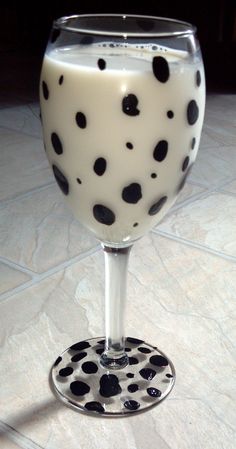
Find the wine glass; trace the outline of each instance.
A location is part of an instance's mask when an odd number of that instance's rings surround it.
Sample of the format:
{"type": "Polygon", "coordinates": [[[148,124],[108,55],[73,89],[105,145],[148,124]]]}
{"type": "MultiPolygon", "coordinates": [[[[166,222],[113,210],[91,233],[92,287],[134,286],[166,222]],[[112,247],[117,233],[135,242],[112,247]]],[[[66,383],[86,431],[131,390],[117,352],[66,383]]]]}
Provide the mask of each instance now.
{"type": "Polygon", "coordinates": [[[97,14],[93,15],[77,15],[58,19],[54,23],[42,66],[40,85],[41,114],[46,153],[58,185],[76,217],[101,243],[105,257],[105,338],[98,337],[74,343],[58,357],[51,370],[51,377],[54,389],[61,400],[78,410],[92,414],[113,415],[127,415],[148,409],[163,400],[172,389],[175,379],[174,366],[166,355],[152,343],[147,343],[140,338],[124,337],[123,328],[128,258],[132,245],[158,223],[170,208],[184,184],[197,154],[204,115],[205,99],[205,81],[203,64],[195,27],[188,23],[171,19],[146,16],[97,14]]]}

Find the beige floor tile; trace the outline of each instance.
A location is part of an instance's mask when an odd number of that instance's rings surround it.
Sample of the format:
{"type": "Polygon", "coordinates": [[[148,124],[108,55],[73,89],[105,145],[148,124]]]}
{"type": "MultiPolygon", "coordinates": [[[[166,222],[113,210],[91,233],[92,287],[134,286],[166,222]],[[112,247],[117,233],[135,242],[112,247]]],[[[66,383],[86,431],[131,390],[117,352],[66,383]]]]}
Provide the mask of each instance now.
{"type": "Polygon", "coordinates": [[[182,191],[180,193],[175,204],[177,205],[178,204],[182,203],[191,198],[206,191],[204,188],[187,182],[184,187],[182,191]]]}
{"type": "Polygon", "coordinates": [[[224,191],[230,193],[236,194],[236,180],[226,185],[221,189],[224,191]]]}
{"type": "Polygon", "coordinates": [[[40,138],[42,138],[41,123],[39,117],[39,113],[36,113],[36,110],[29,105],[23,105],[21,106],[3,109],[0,109],[0,127],[12,129],[18,132],[26,134],[40,138]]]}
{"type": "Polygon", "coordinates": [[[41,140],[19,133],[1,128],[1,142],[0,165],[0,175],[1,179],[0,190],[0,200],[7,199],[18,194],[54,181],[49,165],[47,161],[41,140]]]}
{"type": "Polygon", "coordinates": [[[214,192],[203,198],[195,201],[179,209],[164,220],[158,227],[161,231],[165,231],[176,236],[202,245],[215,251],[219,251],[226,255],[236,257],[236,217],[235,213],[236,209],[236,197],[219,192],[214,192]]]}
{"type": "Polygon", "coordinates": [[[32,270],[36,272],[43,272],[99,244],[80,224],[79,224],[65,204],[61,193],[55,184],[44,189],[35,192],[20,199],[16,199],[5,204],[1,210],[0,235],[0,240],[1,254],[8,259],[32,270]]]}
{"type": "Polygon", "coordinates": [[[0,380],[4,388],[0,390],[1,410],[1,419],[41,446],[50,449],[60,448],[65,441],[68,449],[98,448],[98,438],[104,449],[121,449],[125,447],[139,449],[171,449],[227,448],[234,449],[236,424],[236,410],[234,406],[235,388],[233,372],[235,365],[235,342],[228,339],[226,317],[235,315],[235,303],[232,299],[236,289],[235,267],[228,261],[156,235],[149,235],[138,242],[134,247],[130,262],[129,285],[129,296],[126,313],[126,335],[139,337],[157,345],[173,359],[177,372],[177,383],[169,398],[159,406],[146,413],[127,419],[97,419],[78,414],[56,401],[48,386],[48,373],[52,362],[62,350],[76,341],[92,336],[103,334],[103,299],[104,289],[102,252],[97,253],[0,304],[0,312],[4,319],[0,332],[2,343],[0,370],[0,380]],[[220,326],[224,322],[224,333],[220,326]]]}
{"type": "Polygon", "coordinates": [[[22,449],[22,445],[19,445],[15,442],[10,439],[9,438],[5,433],[5,435],[1,435],[1,427],[0,430],[0,444],[1,449],[22,449]]]}
{"type": "Polygon", "coordinates": [[[30,280],[30,276],[24,273],[1,262],[0,263],[0,294],[1,294],[22,284],[30,280]]]}

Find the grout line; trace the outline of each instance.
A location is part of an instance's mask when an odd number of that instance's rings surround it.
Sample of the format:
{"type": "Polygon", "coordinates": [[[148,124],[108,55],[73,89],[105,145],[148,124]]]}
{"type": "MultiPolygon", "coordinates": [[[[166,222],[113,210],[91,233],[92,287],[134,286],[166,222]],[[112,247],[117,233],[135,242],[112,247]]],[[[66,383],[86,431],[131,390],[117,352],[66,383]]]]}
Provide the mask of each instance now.
{"type": "Polygon", "coordinates": [[[9,425],[5,423],[2,421],[0,421],[0,434],[5,435],[12,441],[22,448],[23,449],[43,449],[43,447],[39,445],[32,440],[26,437],[18,431],[9,425]]]}
{"type": "Polygon", "coordinates": [[[22,272],[28,275],[33,278],[37,275],[37,273],[24,266],[21,265],[2,256],[0,256],[0,263],[2,263],[12,268],[22,272]]]}
{"type": "Polygon", "coordinates": [[[23,291],[28,288],[38,284],[43,280],[48,278],[53,275],[71,266],[76,263],[81,261],[94,254],[100,250],[100,245],[98,245],[86,251],[81,254],[70,259],[40,274],[36,273],[32,279],[0,295],[0,302],[10,298],[12,296],[23,291]]]}
{"type": "Polygon", "coordinates": [[[44,190],[54,185],[56,185],[56,182],[53,180],[41,186],[35,187],[25,192],[22,192],[18,194],[16,194],[8,198],[1,200],[0,201],[0,208],[5,206],[10,203],[15,201],[16,200],[21,200],[37,192],[43,191],[44,190]]]}
{"type": "Polygon", "coordinates": [[[234,256],[228,255],[220,251],[215,250],[211,248],[184,238],[176,236],[165,231],[158,230],[156,229],[152,229],[154,230],[150,231],[157,235],[176,241],[176,242],[185,244],[185,245],[193,247],[209,253],[219,257],[236,263],[236,257],[234,256]]]}

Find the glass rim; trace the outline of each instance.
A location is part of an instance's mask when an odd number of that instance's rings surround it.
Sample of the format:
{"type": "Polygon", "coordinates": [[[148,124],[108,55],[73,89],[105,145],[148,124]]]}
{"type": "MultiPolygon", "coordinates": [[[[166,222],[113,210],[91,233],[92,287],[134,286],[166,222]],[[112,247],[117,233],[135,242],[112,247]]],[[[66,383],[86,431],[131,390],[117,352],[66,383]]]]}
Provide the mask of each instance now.
{"type": "Polygon", "coordinates": [[[100,36],[115,37],[121,37],[126,39],[130,37],[139,38],[145,38],[154,37],[158,38],[177,37],[182,37],[196,34],[197,27],[191,23],[172,18],[157,16],[146,15],[124,14],[102,14],[80,14],[65,16],[63,16],[53,21],[53,27],[61,30],[90,35],[100,36]],[[91,27],[91,29],[79,27],[75,27],[68,25],[68,22],[74,19],[74,20],[81,19],[110,18],[132,19],[149,20],[163,22],[167,22],[174,25],[179,26],[185,28],[182,30],[165,31],[153,32],[141,31],[136,32],[122,31],[102,31],[91,27]]]}

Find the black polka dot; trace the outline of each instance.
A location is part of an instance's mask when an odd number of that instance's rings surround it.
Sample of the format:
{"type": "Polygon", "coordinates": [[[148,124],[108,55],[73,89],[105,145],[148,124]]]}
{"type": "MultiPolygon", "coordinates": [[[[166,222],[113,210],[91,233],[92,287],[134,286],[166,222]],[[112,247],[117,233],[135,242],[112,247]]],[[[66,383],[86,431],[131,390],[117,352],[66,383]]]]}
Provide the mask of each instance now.
{"type": "Polygon", "coordinates": [[[56,360],[54,364],[54,366],[56,366],[62,361],[62,357],[60,355],[56,360]]]}
{"type": "Polygon", "coordinates": [[[148,214],[152,216],[158,213],[162,208],[166,202],[167,200],[167,196],[165,196],[161,198],[151,206],[148,212],[148,214]]]}
{"type": "Polygon", "coordinates": [[[62,192],[66,195],[70,194],[69,193],[69,184],[67,179],[63,173],[58,168],[56,165],[53,165],[52,167],[55,178],[58,185],[62,192]]]}
{"type": "Polygon", "coordinates": [[[64,80],[64,76],[62,74],[59,79],[59,85],[63,85],[62,84],[64,80]]]}
{"type": "Polygon", "coordinates": [[[96,353],[100,355],[104,352],[104,348],[100,348],[96,350],[96,353]]]}
{"type": "Polygon", "coordinates": [[[147,380],[151,380],[155,377],[156,373],[156,371],[150,368],[144,368],[139,371],[139,372],[142,377],[147,380]]]}
{"type": "Polygon", "coordinates": [[[195,146],[196,142],[196,138],[194,137],[191,142],[191,149],[193,150],[195,146]]]}
{"type": "Polygon", "coordinates": [[[72,374],[74,370],[73,369],[72,367],[68,367],[64,368],[59,371],[59,375],[62,377],[66,377],[72,374]]]}
{"type": "Polygon", "coordinates": [[[172,110],[168,110],[167,112],[167,116],[170,120],[171,119],[174,117],[174,112],[172,110]]]}
{"type": "Polygon", "coordinates": [[[157,174],[155,173],[151,173],[151,178],[155,179],[156,177],[157,179],[157,174]]]}
{"type": "Polygon", "coordinates": [[[168,373],[166,375],[167,378],[173,378],[173,375],[168,373]]]}
{"type": "Polygon", "coordinates": [[[131,350],[131,348],[126,347],[125,350],[125,352],[130,352],[131,350]]]}
{"type": "Polygon", "coordinates": [[[105,345],[105,341],[106,343],[105,339],[101,339],[103,340],[99,340],[97,343],[101,345],[105,345]]]}
{"type": "Polygon", "coordinates": [[[51,40],[51,43],[53,43],[57,40],[61,33],[61,31],[60,30],[56,28],[57,29],[53,29],[50,40],[51,40]]]}
{"type": "Polygon", "coordinates": [[[127,142],[126,145],[127,148],[131,150],[132,148],[133,150],[133,144],[129,142],[127,142]]]}
{"type": "Polygon", "coordinates": [[[151,353],[152,352],[149,348],[143,347],[139,347],[138,350],[139,352],[147,354],[147,353],[151,353]]]}
{"type": "Polygon", "coordinates": [[[84,373],[89,374],[96,373],[98,371],[98,367],[94,362],[88,361],[89,362],[84,362],[82,365],[82,369],[84,373]]]}
{"type": "Polygon", "coordinates": [[[126,342],[128,342],[135,345],[139,345],[143,343],[144,343],[144,341],[136,338],[128,337],[126,338],[126,342]]]}
{"type": "Polygon", "coordinates": [[[75,179],[77,180],[78,184],[82,184],[82,182],[80,178],[75,179]]]}
{"type": "Polygon", "coordinates": [[[199,113],[199,109],[197,104],[195,100],[192,100],[188,103],[187,108],[187,120],[189,124],[190,125],[191,125],[195,124],[198,119],[199,113]]]}
{"type": "Polygon", "coordinates": [[[79,353],[74,355],[71,359],[72,362],[77,362],[81,360],[88,355],[87,354],[86,352],[81,352],[79,353]]]}
{"type": "Polygon", "coordinates": [[[136,392],[139,388],[140,387],[136,384],[130,384],[127,388],[130,393],[132,393],[136,392]]]}
{"type": "Polygon", "coordinates": [[[197,70],[196,75],[196,84],[198,88],[201,84],[201,74],[199,70],[197,70]]]}
{"type": "Polygon", "coordinates": [[[83,350],[90,347],[90,344],[86,341],[83,341],[79,342],[71,346],[70,349],[77,351],[82,350],[83,350]]]}
{"type": "Polygon", "coordinates": [[[122,101],[122,109],[124,113],[130,116],[137,116],[140,112],[138,108],[137,110],[138,100],[135,94],[128,94],[130,95],[125,96],[122,101]]]}
{"type": "Polygon", "coordinates": [[[153,387],[149,387],[148,389],[147,387],[147,392],[149,396],[154,397],[156,398],[161,396],[162,393],[161,392],[159,389],[153,387]]]}
{"type": "Polygon", "coordinates": [[[97,158],[95,162],[93,167],[94,171],[98,176],[102,176],[105,173],[107,164],[106,159],[102,157],[98,158],[97,158]]]}
{"type": "Polygon", "coordinates": [[[157,80],[163,83],[167,82],[167,79],[168,81],[170,75],[169,72],[169,66],[167,61],[164,57],[160,56],[156,56],[153,58],[152,65],[153,73],[157,80]]]}
{"type": "Polygon", "coordinates": [[[186,182],[189,172],[189,169],[184,176],[181,180],[181,181],[178,186],[177,189],[177,193],[179,193],[183,188],[186,182]]]}
{"type": "Polygon", "coordinates": [[[137,183],[132,183],[124,188],[122,191],[122,199],[126,202],[132,204],[136,204],[142,197],[141,185],[137,183]]]}
{"type": "Polygon", "coordinates": [[[57,133],[53,132],[51,135],[51,142],[55,152],[59,155],[63,153],[63,148],[62,143],[57,133]]]}
{"type": "Polygon", "coordinates": [[[49,90],[46,82],[44,81],[42,81],[42,85],[43,95],[45,100],[48,100],[49,96],[49,90]]]}
{"type": "Polygon", "coordinates": [[[168,151],[168,143],[166,140],[162,140],[158,142],[153,152],[153,156],[156,161],[161,162],[166,158],[168,151]]]}
{"type": "Polygon", "coordinates": [[[94,411],[100,413],[104,413],[105,411],[105,410],[101,403],[96,401],[90,401],[92,402],[88,402],[85,404],[85,408],[90,411],[94,411]]]}
{"type": "Polygon", "coordinates": [[[81,112],[77,112],[76,115],[76,122],[78,126],[79,127],[83,129],[86,128],[87,124],[87,120],[85,114],[81,112]]]}
{"type": "Polygon", "coordinates": [[[182,164],[182,170],[183,172],[186,171],[187,168],[189,164],[189,159],[190,161],[189,156],[188,156],[186,157],[185,158],[182,164]]]}
{"type": "Polygon", "coordinates": [[[139,363],[139,360],[135,357],[129,357],[129,365],[135,365],[139,363]]]}
{"type": "Polygon", "coordinates": [[[140,406],[140,405],[137,401],[133,400],[127,400],[129,401],[125,401],[124,404],[125,408],[126,408],[130,410],[137,410],[140,406]]]}
{"type": "Polygon", "coordinates": [[[133,227],[137,227],[139,224],[140,223],[136,222],[133,224],[133,227]]]}
{"type": "Polygon", "coordinates": [[[165,357],[158,355],[153,355],[155,356],[151,356],[149,360],[151,364],[152,364],[159,367],[168,366],[168,361],[165,357]]]}
{"type": "Polygon", "coordinates": [[[134,374],[132,373],[128,373],[125,375],[129,378],[134,378],[134,374]]]}
{"type": "Polygon", "coordinates": [[[73,394],[77,396],[82,396],[86,394],[90,391],[90,387],[85,382],[79,381],[75,381],[70,384],[70,389],[73,394]]]}
{"type": "Polygon", "coordinates": [[[100,204],[96,204],[93,208],[93,214],[95,219],[102,224],[108,225],[108,226],[112,225],[115,221],[115,215],[113,211],[112,210],[105,206],[100,204]]]}
{"type": "Polygon", "coordinates": [[[100,58],[99,58],[97,62],[98,66],[100,70],[104,70],[106,67],[106,61],[104,59],[100,58]]]}
{"type": "Polygon", "coordinates": [[[121,393],[121,388],[119,384],[119,380],[117,376],[113,374],[105,374],[101,377],[100,382],[100,388],[99,392],[101,396],[106,397],[111,397],[121,393]]]}

